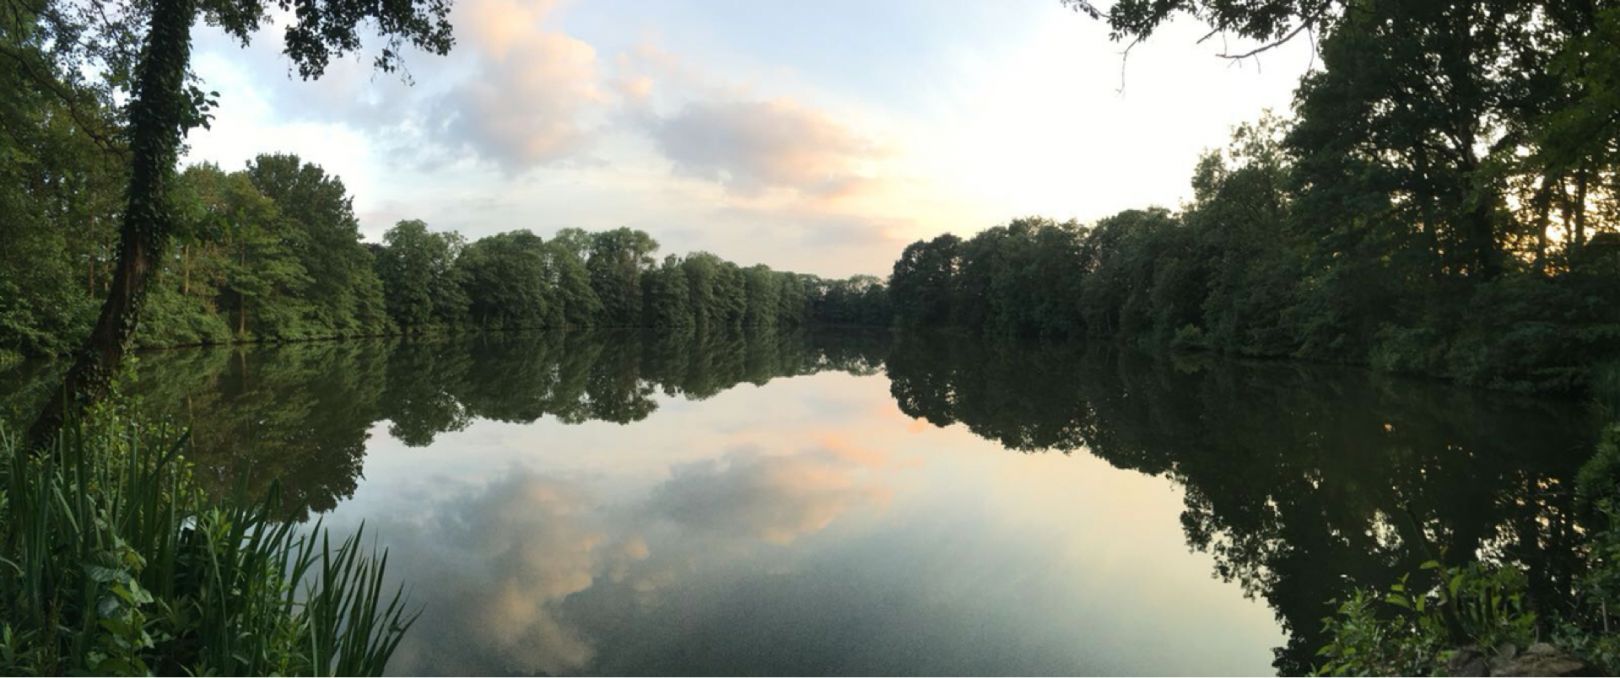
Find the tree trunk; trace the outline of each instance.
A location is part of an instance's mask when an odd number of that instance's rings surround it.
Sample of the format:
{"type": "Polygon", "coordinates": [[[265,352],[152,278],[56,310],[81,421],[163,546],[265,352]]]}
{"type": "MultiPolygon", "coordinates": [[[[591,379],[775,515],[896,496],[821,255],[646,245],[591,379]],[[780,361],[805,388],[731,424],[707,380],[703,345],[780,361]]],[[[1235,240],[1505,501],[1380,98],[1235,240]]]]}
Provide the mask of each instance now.
{"type": "Polygon", "coordinates": [[[1550,219],[1550,211],[1552,192],[1554,181],[1553,176],[1547,175],[1542,178],[1541,183],[1533,199],[1533,206],[1536,212],[1536,248],[1534,262],[1534,270],[1539,275],[1545,273],[1546,266],[1547,232],[1550,219]]]}
{"type": "Polygon", "coordinates": [[[1416,198],[1420,204],[1421,234],[1427,268],[1426,273],[1432,279],[1438,280],[1443,277],[1445,265],[1439,246],[1437,207],[1434,186],[1430,180],[1431,172],[1427,149],[1420,143],[1415,146],[1415,159],[1417,179],[1422,185],[1411,187],[1416,198]]]}
{"type": "Polygon", "coordinates": [[[1585,217],[1588,182],[1588,170],[1584,163],[1578,171],[1576,179],[1576,190],[1573,207],[1574,213],[1574,244],[1577,250],[1584,248],[1586,241],[1585,217]]]}
{"type": "Polygon", "coordinates": [[[79,351],[62,384],[30,429],[29,442],[38,450],[50,444],[66,420],[77,416],[107,393],[135,331],[152,274],[159,263],[174,223],[167,203],[190,106],[184,87],[190,52],[190,32],[195,16],[195,0],[152,0],[149,33],[140,58],[133,97],[129,106],[129,121],[131,170],[125,211],[121,225],[116,264],[108,294],[92,333],[79,351]]]}

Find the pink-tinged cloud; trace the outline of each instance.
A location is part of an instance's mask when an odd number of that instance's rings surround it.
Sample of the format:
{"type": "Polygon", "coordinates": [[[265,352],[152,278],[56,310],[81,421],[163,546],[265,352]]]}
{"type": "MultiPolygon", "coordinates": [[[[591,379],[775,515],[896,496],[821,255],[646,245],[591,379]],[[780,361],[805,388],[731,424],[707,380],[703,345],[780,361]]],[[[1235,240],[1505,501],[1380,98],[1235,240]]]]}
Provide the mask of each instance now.
{"type": "Polygon", "coordinates": [[[823,448],[786,456],[772,456],[743,452],[729,454],[720,460],[700,462],[677,467],[672,478],[655,493],[651,504],[654,510],[683,526],[732,538],[744,536],[775,544],[789,544],[804,536],[822,531],[841,515],[853,509],[884,503],[891,493],[867,473],[867,465],[823,448]]]}
{"type": "Polygon", "coordinates": [[[588,44],[563,33],[546,30],[543,24],[552,2],[533,3],[510,0],[475,0],[457,8],[457,21],[460,43],[476,53],[475,72],[439,99],[435,111],[438,124],[452,142],[479,157],[490,160],[510,174],[576,156],[586,149],[592,134],[584,119],[608,100],[599,86],[597,51],[588,44]]]}
{"type": "Polygon", "coordinates": [[[826,114],[784,98],[763,101],[693,101],[672,115],[653,119],[648,127],[657,145],[678,174],[716,182],[737,193],[752,194],[769,189],[783,189],[816,196],[844,193],[863,180],[863,166],[878,159],[879,153],[875,145],[826,114]]]}
{"type": "Polygon", "coordinates": [[[408,529],[394,529],[395,534],[414,535],[421,543],[394,544],[396,548],[420,554],[418,558],[404,564],[406,580],[432,583],[421,593],[433,614],[425,616],[417,632],[428,637],[404,645],[398,660],[407,673],[434,672],[448,666],[479,667],[471,672],[504,671],[551,674],[576,672],[596,654],[589,640],[565,619],[560,604],[568,596],[591,588],[600,569],[618,558],[634,557],[587,520],[595,499],[579,485],[518,471],[509,477],[440,507],[434,528],[414,533],[408,529]],[[433,636],[461,629],[479,629],[478,633],[450,640],[433,636]]]}

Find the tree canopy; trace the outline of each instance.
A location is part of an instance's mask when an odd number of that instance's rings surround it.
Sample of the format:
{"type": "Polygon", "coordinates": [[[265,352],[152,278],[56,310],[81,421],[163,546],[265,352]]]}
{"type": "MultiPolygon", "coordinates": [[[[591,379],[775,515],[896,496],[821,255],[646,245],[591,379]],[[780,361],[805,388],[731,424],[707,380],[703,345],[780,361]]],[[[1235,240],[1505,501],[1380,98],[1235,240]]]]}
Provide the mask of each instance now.
{"type": "Polygon", "coordinates": [[[1620,130],[1613,76],[1620,57],[1620,9],[1595,2],[1437,2],[1280,0],[1257,2],[1119,0],[1106,8],[1074,1],[1069,5],[1108,22],[1115,40],[1145,40],[1165,21],[1184,15],[1258,44],[1228,57],[1247,57],[1307,31],[1316,39],[1322,65],[1300,81],[1291,116],[1269,116],[1235,131],[1230,147],[1203,157],[1192,178],[1194,200],[1178,209],[1131,209],[1087,226],[1021,219],[962,240],[951,234],[911,244],[894,265],[890,293],[898,322],[911,326],[954,325],[1000,334],[1111,338],[1142,344],[1371,364],[1382,369],[1449,377],[1474,384],[1523,389],[1580,389],[1598,364],[1620,357],[1620,130]]]}

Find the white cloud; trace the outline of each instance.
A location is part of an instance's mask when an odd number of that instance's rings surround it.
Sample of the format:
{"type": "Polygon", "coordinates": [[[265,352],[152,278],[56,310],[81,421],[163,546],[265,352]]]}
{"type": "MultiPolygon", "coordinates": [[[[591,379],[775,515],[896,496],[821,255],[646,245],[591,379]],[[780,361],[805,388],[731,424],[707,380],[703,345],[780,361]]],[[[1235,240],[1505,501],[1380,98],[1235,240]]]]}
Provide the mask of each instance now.
{"type": "Polygon", "coordinates": [[[658,146],[679,173],[721,183],[729,189],[747,194],[766,189],[792,190],[817,195],[836,193],[861,180],[862,168],[875,160],[876,147],[822,111],[813,110],[787,98],[761,101],[699,101],[688,103],[672,116],[656,120],[649,129],[658,146]]]}
{"type": "Polygon", "coordinates": [[[257,152],[293,151],[341,175],[352,190],[364,232],[374,236],[400,218],[419,218],[474,238],[513,229],[642,227],[675,253],[702,248],[733,260],[832,276],[885,272],[906,242],[948,230],[966,234],[1027,213],[1093,219],[1126,207],[1174,203],[1186,195],[1188,174],[1201,149],[1222,145],[1230,125],[1257,116],[1261,104],[1285,109],[1306,44],[1268,53],[1266,76],[1221,62],[1196,41],[1195,26],[1171,23],[1130,58],[1127,94],[1118,95],[1120,46],[1106,41],[1106,28],[1052,4],[1021,7],[987,43],[957,25],[965,14],[945,6],[894,10],[929,14],[916,25],[938,49],[893,57],[917,73],[915,90],[875,91],[856,74],[816,70],[821,46],[800,42],[796,51],[776,51],[732,25],[693,26],[663,19],[688,13],[725,24],[732,15],[675,4],[649,12],[646,20],[598,5],[521,0],[461,0],[453,17],[459,43],[449,56],[410,55],[414,87],[372,72],[363,58],[336,63],[319,83],[290,80],[272,28],[246,51],[200,28],[197,70],[224,95],[215,131],[193,134],[190,158],[238,167],[257,152]]]}
{"type": "Polygon", "coordinates": [[[475,70],[433,103],[432,127],[443,133],[432,141],[458,146],[514,175],[534,167],[574,157],[588,149],[592,133],[588,120],[594,109],[608,102],[600,87],[596,50],[587,43],[544,26],[551,3],[523,3],[510,0],[475,0],[459,6],[455,17],[459,42],[475,52],[475,70]]]}

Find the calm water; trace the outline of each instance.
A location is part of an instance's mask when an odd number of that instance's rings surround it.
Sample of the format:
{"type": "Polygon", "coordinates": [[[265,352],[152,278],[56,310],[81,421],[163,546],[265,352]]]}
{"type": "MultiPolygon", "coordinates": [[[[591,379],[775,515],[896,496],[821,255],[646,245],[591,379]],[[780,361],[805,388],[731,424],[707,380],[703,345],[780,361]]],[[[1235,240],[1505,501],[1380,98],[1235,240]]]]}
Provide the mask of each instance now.
{"type": "MultiPolygon", "coordinates": [[[[1513,560],[1529,567],[1537,600],[1554,602],[1566,585],[1577,529],[1569,517],[1567,488],[1600,423],[1579,402],[1520,398],[1330,368],[1145,357],[1067,347],[991,344],[961,338],[783,334],[693,338],[578,333],[494,335],[438,341],[312,344],[278,348],[180,350],[142,355],[136,390],[147,410],[191,423],[202,476],[219,490],[281,478],[301,517],[318,513],[341,530],[364,523],[391,551],[390,566],[425,610],[391,667],[397,673],[822,674],[1240,674],[1302,671],[1320,643],[1319,622],[1347,580],[1382,587],[1428,558],[1513,560]]],[[[27,365],[0,376],[13,418],[48,381],[48,366],[27,365]]]]}

